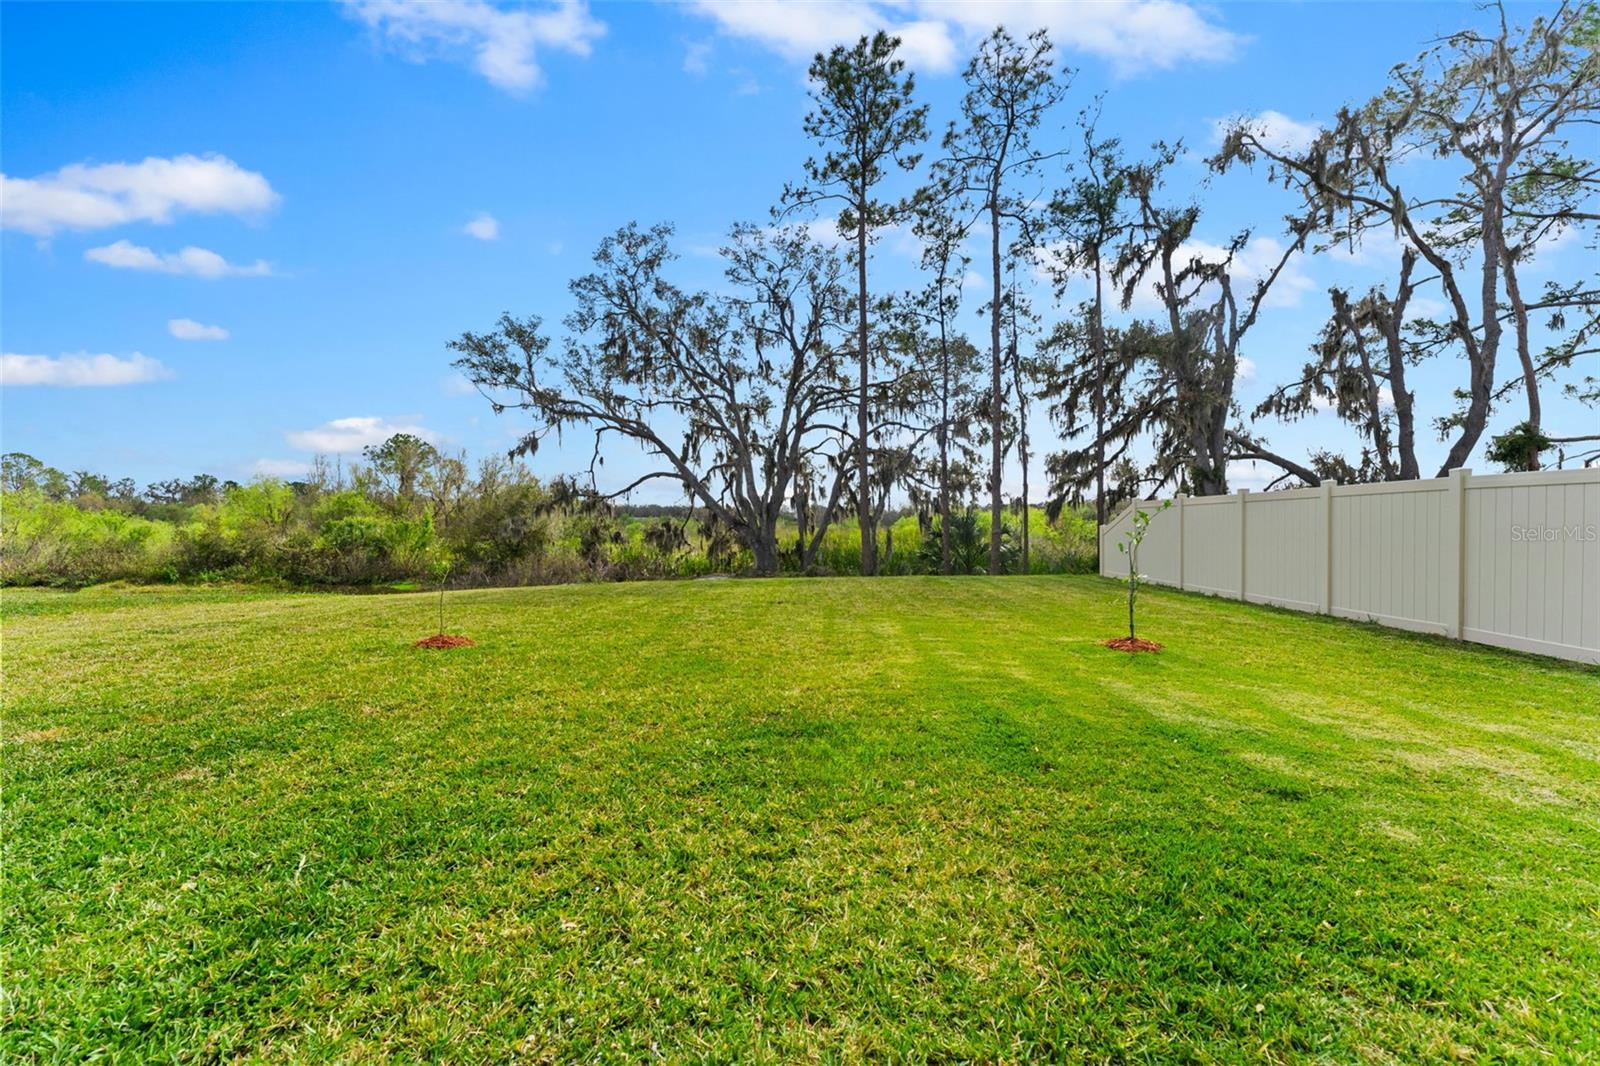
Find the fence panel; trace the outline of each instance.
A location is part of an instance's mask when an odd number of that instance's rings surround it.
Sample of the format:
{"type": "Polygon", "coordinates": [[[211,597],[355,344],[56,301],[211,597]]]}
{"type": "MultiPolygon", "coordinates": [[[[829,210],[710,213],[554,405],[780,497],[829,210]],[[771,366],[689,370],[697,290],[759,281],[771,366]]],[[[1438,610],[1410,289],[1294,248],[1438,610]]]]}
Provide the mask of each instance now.
{"type": "Polygon", "coordinates": [[[1341,617],[1373,620],[1403,628],[1448,636],[1450,622],[1443,593],[1450,560],[1442,545],[1450,527],[1452,498],[1445,478],[1432,481],[1332,487],[1333,528],[1332,591],[1331,613],[1341,617]]]}
{"type": "MultiPolygon", "coordinates": [[[[1180,569],[1182,548],[1181,541],[1181,524],[1173,522],[1163,522],[1158,519],[1154,522],[1140,549],[1139,563],[1141,573],[1159,576],[1155,579],[1168,584],[1177,585],[1181,579],[1180,569]]],[[[1126,574],[1126,560],[1120,557],[1113,546],[1113,552],[1123,564],[1122,573],[1126,574]]]]}
{"type": "Polygon", "coordinates": [[[1318,612],[1324,591],[1327,528],[1322,493],[1316,489],[1301,489],[1247,496],[1245,557],[1248,570],[1246,600],[1318,612]]]}
{"type": "Polygon", "coordinates": [[[1466,489],[1463,635],[1468,639],[1568,658],[1583,658],[1583,652],[1600,647],[1600,482],[1587,471],[1557,471],[1470,478],[1466,489]]]}
{"type": "MultiPolygon", "coordinates": [[[[1249,601],[1358,619],[1587,662],[1600,662],[1600,469],[1478,476],[1462,469],[1435,480],[1177,499],[1171,509],[1143,500],[1136,507],[1155,512],[1140,558],[1140,570],[1151,582],[1249,601]]],[[[1115,549],[1131,526],[1132,505],[1101,528],[1101,574],[1125,577],[1126,561],[1115,549]]]]}
{"type": "MultiPolygon", "coordinates": [[[[1209,594],[1238,597],[1240,589],[1241,549],[1240,496],[1198,497],[1185,499],[1183,509],[1184,587],[1209,594]]],[[[1156,522],[1171,521],[1172,510],[1158,516],[1156,522]]]]}

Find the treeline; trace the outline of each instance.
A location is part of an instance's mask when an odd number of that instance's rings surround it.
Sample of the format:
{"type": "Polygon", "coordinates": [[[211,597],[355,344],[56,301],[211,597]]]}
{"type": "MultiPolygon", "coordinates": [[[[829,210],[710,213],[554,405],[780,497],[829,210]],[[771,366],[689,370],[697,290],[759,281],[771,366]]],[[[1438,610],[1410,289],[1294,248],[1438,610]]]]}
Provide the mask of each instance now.
{"type": "MultiPolygon", "coordinates": [[[[805,132],[817,148],[778,197],[768,224],[735,224],[722,251],[726,284],[715,291],[683,288],[675,276],[672,228],[625,225],[601,243],[591,271],[570,283],[576,306],[555,344],[539,315],[512,316],[452,341],[456,366],[502,410],[521,409],[532,421],[517,454],[533,454],[548,435],[575,427],[594,432],[596,460],[618,443],[652,455],[658,466],[628,486],[583,482],[596,501],[623,497],[647,479],[671,482],[747,549],[757,573],[812,568],[840,525],[854,522],[864,573],[874,573],[892,500],[938,516],[940,569],[957,569],[949,536],[975,499],[987,505],[987,571],[1005,569],[1007,513],[1031,511],[1030,420],[1039,402],[1067,445],[1044,459],[1050,513],[1086,504],[1100,520],[1119,498],[1177,490],[1202,495],[1228,492],[1228,464],[1246,459],[1276,466],[1279,485],[1424,477],[1417,440],[1432,431],[1448,446],[1437,473],[1461,465],[1479,448],[1512,470],[1600,454],[1600,435],[1552,431],[1540,399],[1554,388],[1594,405],[1600,386],[1581,369],[1600,349],[1600,284],[1590,277],[1555,278],[1534,293],[1526,276],[1534,256],[1564,240],[1594,244],[1600,171],[1587,155],[1600,111],[1600,7],[1566,3],[1520,27],[1504,9],[1395,68],[1387,85],[1302,139],[1247,116],[1228,124],[1208,168],[1280,188],[1271,240],[1245,229],[1215,245],[1201,240],[1207,186],[1187,178],[1181,142],[1134,152],[1100,130],[1101,99],[1081,101],[1074,122],[1062,120],[1072,81],[1043,31],[1020,38],[998,28],[971,57],[959,110],[938,135],[894,38],[880,33],[815,57],[805,132]],[[1330,290],[1326,324],[1303,366],[1248,412],[1235,395],[1249,343],[1295,259],[1337,248],[1389,266],[1388,280],[1365,291],[1330,290]],[[1265,426],[1331,409],[1360,442],[1353,453],[1326,446],[1295,457],[1270,447],[1265,426]],[[923,284],[903,293],[877,285],[871,249],[891,229],[920,243],[923,284]],[[1420,417],[1408,377],[1425,364],[1460,376],[1438,418],[1420,417]],[[1024,277],[1046,275],[1050,298],[1033,307],[1024,277]],[[985,319],[983,336],[967,337],[958,324],[973,310],[985,319]],[[816,239],[815,223],[835,224],[839,243],[816,239]],[[1014,499],[1002,495],[1008,470],[1021,473],[1014,499]],[[974,270],[983,280],[978,295],[962,285],[974,270]]],[[[1029,525],[1018,529],[1019,569],[1031,569],[1029,525]]]]}
{"type": "MultiPolygon", "coordinates": [[[[0,459],[0,584],[74,586],[114,580],[145,582],[228,580],[314,586],[504,585],[748,573],[756,568],[748,548],[714,516],[693,508],[647,505],[620,511],[565,481],[541,483],[520,463],[492,457],[471,468],[463,457],[447,455],[414,436],[398,435],[366,451],[364,463],[334,466],[319,459],[303,481],[261,479],[245,485],[207,475],[155,483],[141,491],[128,479],[114,480],[85,471],[67,474],[21,452],[0,459]]],[[[1034,572],[1094,570],[1096,531],[1089,517],[1073,513],[1052,524],[1037,510],[1030,517],[1034,572]]],[[[937,572],[939,557],[928,555],[935,523],[926,511],[900,515],[885,525],[879,547],[888,573],[937,572]]],[[[809,563],[807,574],[860,573],[860,547],[847,537],[830,537],[809,563]]],[[[972,514],[952,518],[960,573],[982,572],[985,545],[972,514]]],[[[799,573],[798,523],[786,518],[780,571],[799,573]]],[[[1021,515],[1008,515],[1007,569],[1018,569],[1021,515]]]]}

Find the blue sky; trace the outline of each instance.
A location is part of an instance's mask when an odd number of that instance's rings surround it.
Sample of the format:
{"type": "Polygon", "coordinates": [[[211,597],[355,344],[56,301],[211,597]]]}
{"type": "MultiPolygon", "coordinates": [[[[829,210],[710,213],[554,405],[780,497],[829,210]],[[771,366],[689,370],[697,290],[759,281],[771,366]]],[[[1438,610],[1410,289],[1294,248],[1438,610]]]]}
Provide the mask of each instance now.
{"type": "MultiPolygon", "coordinates": [[[[465,0],[449,4],[6,4],[0,8],[0,159],[7,181],[0,263],[0,341],[9,357],[2,444],[58,466],[150,480],[205,471],[241,479],[266,471],[293,475],[318,451],[347,453],[390,430],[409,429],[477,458],[506,448],[521,426],[513,413],[498,418],[451,373],[444,343],[465,329],[486,329],[503,310],[559,321],[568,306],[566,286],[602,236],[629,220],[677,224],[685,283],[714,285],[720,270],[708,251],[735,220],[761,219],[810,150],[802,134],[805,59],[818,47],[881,25],[901,28],[937,128],[953,116],[970,43],[999,17],[1018,30],[1048,22],[1077,78],[1058,119],[1064,126],[1095,92],[1106,92],[1104,128],[1135,150],[1159,137],[1210,150],[1219,118],[1275,111],[1289,133],[1381,88],[1385,71],[1439,33],[1479,17],[1469,5],[1258,4],[1191,7],[1171,0],[1064,7],[1023,3],[764,5],[601,4],[499,8],[465,0]]],[[[1246,346],[1255,374],[1240,387],[1246,405],[1301,366],[1333,280],[1381,281],[1387,269],[1327,258],[1305,261],[1246,346]]],[[[1207,188],[1202,239],[1219,244],[1244,225],[1272,238],[1283,206],[1262,179],[1238,174],[1207,188]]],[[[1285,453],[1349,438],[1329,415],[1296,425],[1259,427],[1285,453]]],[[[913,249],[891,236],[876,249],[873,271],[886,287],[915,284],[913,249]]],[[[1460,369],[1442,363],[1415,381],[1426,416],[1442,412],[1460,369]]],[[[588,449],[575,441],[534,461],[543,476],[583,466],[588,449]]],[[[1553,251],[1538,268],[1570,275],[1590,251],[1576,244],[1553,251]]],[[[1577,433],[1587,416],[1550,396],[1547,425],[1577,433]]],[[[1178,197],[1205,176],[1197,163],[1173,176],[1178,197]]],[[[638,465],[622,455],[606,468],[619,481],[638,465]]],[[[1429,434],[1423,466],[1444,454],[1429,434]]]]}

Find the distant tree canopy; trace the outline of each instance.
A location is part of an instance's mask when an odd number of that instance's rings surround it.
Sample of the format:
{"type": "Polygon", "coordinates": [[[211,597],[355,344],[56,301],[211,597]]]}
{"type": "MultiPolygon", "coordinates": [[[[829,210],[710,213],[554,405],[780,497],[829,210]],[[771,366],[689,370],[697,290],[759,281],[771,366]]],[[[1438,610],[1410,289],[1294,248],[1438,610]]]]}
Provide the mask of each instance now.
{"type": "Polygon", "coordinates": [[[429,443],[411,434],[402,433],[391,436],[381,444],[366,447],[363,453],[375,475],[382,479],[383,489],[402,511],[410,512],[416,504],[419,484],[426,472],[438,465],[441,457],[437,450],[429,443]]]}
{"type": "MultiPolygon", "coordinates": [[[[781,196],[778,228],[736,227],[724,252],[730,292],[683,291],[669,279],[668,229],[626,227],[601,245],[594,272],[572,282],[579,306],[554,349],[538,317],[504,317],[496,330],[454,341],[460,366],[496,403],[534,414],[524,453],[550,433],[581,424],[596,436],[589,486],[611,440],[626,437],[660,462],[644,479],[670,479],[753,553],[759,573],[774,573],[784,551],[807,565],[830,524],[854,512],[868,574],[890,500],[906,499],[940,535],[939,569],[959,568],[952,536],[979,494],[988,497],[990,573],[1005,570],[1002,514],[1029,506],[1029,406],[1042,399],[1063,444],[1044,459],[1051,513],[1161,492],[1227,493],[1231,465],[1263,463],[1278,472],[1269,486],[1422,477],[1415,371],[1460,366],[1453,403],[1430,426],[1446,445],[1440,474],[1477,452],[1512,469],[1600,458],[1600,434],[1548,428],[1544,396],[1553,386],[1581,404],[1600,405],[1593,361],[1600,348],[1600,275],[1547,278],[1531,292],[1532,260],[1559,241],[1596,246],[1600,165],[1591,157],[1600,114],[1600,8],[1590,1],[1540,13],[1494,6],[1461,16],[1484,25],[1432,41],[1369,99],[1346,106],[1306,143],[1289,145],[1253,117],[1227,123],[1209,172],[1246,182],[1257,168],[1288,209],[1220,239],[1206,232],[1209,180],[1196,182],[1183,144],[1158,142],[1142,153],[1099,133],[1107,96],[1085,102],[1068,137],[1057,114],[1073,83],[1042,30],[1020,37],[1000,26],[978,45],[964,72],[966,92],[935,153],[923,160],[929,116],[894,37],[880,32],[818,55],[809,70],[814,105],[803,126],[818,150],[781,196]],[[1303,287],[1296,260],[1338,249],[1390,267],[1389,281],[1361,292],[1336,284],[1308,358],[1245,411],[1238,384],[1264,356],[1250,354],[1284,284],[1303,287]],[[901,226],[920,244],[923,281],[904,293],[873,285],[867,262],[877,237],[901,226]],[[1300,455],[1269,444],[1271,426],[1325,412],[1344,422],[1360,444],[1352,455],[1327,438],[1300,455]],[[842,261],[787,224],[797,212],[834,224],[846,243],[842,261]],[[792,547],[777,542],[777,514],[789,507],[802,528],[792,547]],[[971,312],[987,315],[987,344],[975,346],[958,325],[971,312]],[[1016,280],[1042,274],[1055,304],[1043,304],[1016,280]],[[983,296],[974,303],[966,290],[974,259],[981,263],[983,296]],[[1491,434],[1491,419],[1519,403],[1526,408],[1491,434]],[[1002,499],[1008,470],[1021,481],[1020,499],[1002,499]]],[[[1028,525],[1016,546],[1027,568],[1028,525]]]]}

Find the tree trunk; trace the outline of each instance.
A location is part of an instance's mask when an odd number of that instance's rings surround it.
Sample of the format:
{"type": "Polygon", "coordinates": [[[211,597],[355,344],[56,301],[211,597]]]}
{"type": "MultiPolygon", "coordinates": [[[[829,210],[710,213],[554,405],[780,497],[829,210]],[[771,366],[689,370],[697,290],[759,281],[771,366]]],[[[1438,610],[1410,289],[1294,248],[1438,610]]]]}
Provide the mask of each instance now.
{"type": "Polygon", "coordinates": [[[1496,184],[1485,197],[1481,220],[1481,245],[1483,253],[1479,298],[1481,311],[1482,333],[1475,346],[1470,335],[1470,323],[1458,308],[1457,327],[1469,358],[1470,389],[1468,406],[1459,436],[1450,449],[1437,476],[1446,476],[1450,470],[1464,466],[1486,428],[1492,402],[1495,366],[1502,329],[1497,309],[1501,258],[1504,243],[1503,220],[1498,203],[1504,187],[1503,165],[1496,184]]]}
{"type": "Polygon", "coordinates": [[[805,573],[807,569],[806,547],[808,524],[810,517],[811,502],[809,480],[801,480],[798,485],[795,500],[797,532],[795,546],[795,555],[801,574],[805,573]]]}
{"type": "MultiPolygon", "coordinates": [[[[1527,395],[1528,423],[1532,431],[1530,439],[1537,442],[1541,427],[1542,414],[1537,373],[1530,349],[1528,316],[1526,304],[1522,297],[1512,251],[1503,245],[1502,252],[1506,293],[1513,311],[1517,350],[1522,369],[1524,385],[1527,395]]],[[[1528,470],[1540,470],[1539,450],[1535,442],[1529,452],[1528,470]]]]}
{"type": "Polygon", "coordinates": [[[1136,639],[1135,618],[1135,600],[1138,586],[1137,563],[1137,545],[1132,545],[1128,553],[1129,563],[1128,619],[1129,625],[1129,641],[1136,639]]]}
{"type": "Polygon", "coordinates": [[[750,544],[756,575],[766,577],[775,576],[779,570],[779,553],[775,528],[768,527],[756,530],[750,540],[750,544]]]}
{"type": "Polygon", "coordinates": [[[1397,341],[1391,348],[1389,372],[1388,376],[1395,409],[1397,444],[1399,463],[1398,478],[1403,481],[1420,479],[1420,470],[1415,449],[1415,425],[1414,396],[1406,387],[1404,354],[1397,341]]]}
{"type": "Polygon", "coordinates": [[[1404,480],[1420,480],[1420,469],[1415,450],[1415,423],[1414,396],[1406,386],[1406,354],[1401,339],[1405,315],[1413,290],[1410,281],[1418,254],[1408,247],[1403,254],[1400,279],[1385,330],[1385,338],[1389,355],[1389,382],[1395,408],[1399,462],[1399,479],[1404,480]]]}
{"type": "Polygon", "coordinates": [[[1001,568],[1002,512],[1001,482],[1003,454],[1002,450],[1003,416],[1002,363],[1000,328],[1002,289],[998,192],[992,188],[989,203],[991,234],[992,300],[991,309],[991,425],[992,447],[990,479],[991,497],[991,515],[989,575],[999,575],[1001,568]]]}
{"type": "MultiPolygon", "coordinates": [[[[1194,421],[1187,429],[1186,436],[1192,494],[1198,496],[1225,495],[1228,491],[1226,473],[1226,445],[1225,424],[1220,459],[1214,418],[1208,417],[1205,422],[1194,421]]],[[[1222,418],[1226,418],[1228,412],[1224,408],[1222,418]]],[[[1192,389],[1197,394],[1200,389],[1192,389]]],[[[1186,404],[1192,401],[1179,401],[1186,404]]]]}
{"type": "Polygon", "coordinates": [[[947,576],[951,573],[949,474],[949,423],[950,373],[947,331],[944,317],[943,286],[941,281],[939,297],[941,368],[941,422],[938,440],[939,450],[941,573],[947,576]]]}
{"type": "Polygon", "coordinates": [[[1019,572],[1024,575],[1031,573],[1030,492],[1029,478],[1028,423],[1028,401],[1023,382],[1016,318],[1017,313],[1015,284],[1013,280],[1012,336],[1011,341],[1012,372],[1016,389],[1019,417],[1018,453],[1021,470],[1021,522],[1020,526],[1021,558],[1019,572]]]}
{"type": "Polygon", "coordinates": [[[1031,548],[1027,433],[1027,403],[1025,397],[1019,396],[1019,456],[1021,464],[1022,482],[1021,543],[1022,556],[1020,572],[1025,575],[1031,574],[1031,548]]]}
{"type": "Polygon", "coordinates": [[[1092,342],[1095,347],[1095,358],[1096,480],[1095,507],[1097,526],[1104,525],[1106,520],[1105,501],[1105,471],[1104,418],[1105,412],[1104,377],[1103,290],[1099,246],[1098,241],[1093,252],[1093,268],[1095,276],[1095,293],[1094,320],[1092,326],[1092,342]]]}
{"type": "Polygon", "coordinates": [[[876,574],[876,539],[870,504],[868,421],[868,389],[870,356],[868,326],[867,235],[866,213],[861,212],[857,241],[859,314],[858,319],[860,363],[857,422],[858,438],[858,519],[861,541],[861,565],[863,576],[876,574]]]}
{"type": "MultiPolygon", "coordinates": [[[[1336,313],[1344,318],[1353,345],[1359,357],[1363,383],[1365,387],[1369,431],[1382,478],[1386,481],[1395,481],[1394,451],[1389,436],[1388,428],[1381,410],[1381,387],[1369,356],[1365,337],[1358,323],[1350,313],[1343,293],[1337,293],[1336,298],[1336,313]]],[[[1391,355],[1390,368],[1395,364],[1391,355]]],[[[1399,329],[1400,325],[1396,323],[1394,328],[1399,329]]]]}

